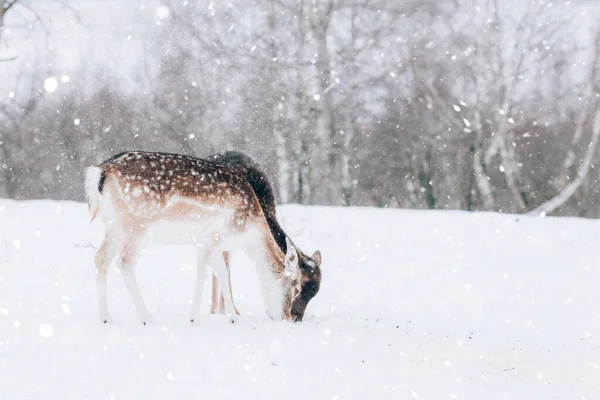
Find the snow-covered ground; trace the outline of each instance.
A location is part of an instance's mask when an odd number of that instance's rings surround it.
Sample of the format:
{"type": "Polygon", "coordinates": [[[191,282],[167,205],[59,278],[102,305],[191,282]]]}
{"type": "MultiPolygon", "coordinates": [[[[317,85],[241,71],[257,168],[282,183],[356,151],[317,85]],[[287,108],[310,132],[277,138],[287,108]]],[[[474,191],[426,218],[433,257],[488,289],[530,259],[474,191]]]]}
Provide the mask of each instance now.
{"type": "Polygon", "coordinates": [[[522,217],[510,215],[290,206],[279,207],[283,226],[302,249],[311,253],[318,248],[323,252],[323,281],[321,291],[308,308],[305,321],[297,324],[269,321],[260,302],[256,274],[243,253],[233,257],[233,284],[237,305],[243,316],[235,326],[229,325],[225,316],[205,315],[195,327],[188,322],[195,273],[192,249],[154,246],[145,254],[137,274],[142,293],[158,324],[142,327],[114,265],[109,274],[109,303],[114,324],[103,325],[98,320],[93,264],[94,247],[103,239],[102,223],[90,224],[86,207],[80,203],[47,201],[16,202],[0,200],[0,400],[25,399],[338,399],[600,399],[600,271],[598,222],[589,220],[522,217]]]}

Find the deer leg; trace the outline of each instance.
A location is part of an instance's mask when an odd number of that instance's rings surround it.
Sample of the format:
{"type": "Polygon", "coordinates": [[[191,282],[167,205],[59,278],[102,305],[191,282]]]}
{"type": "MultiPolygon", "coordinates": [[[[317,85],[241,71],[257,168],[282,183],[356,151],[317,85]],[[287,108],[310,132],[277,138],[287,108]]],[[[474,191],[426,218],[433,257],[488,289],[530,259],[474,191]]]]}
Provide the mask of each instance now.
{"type": "Polygon", "coordinates": [[[225,303],[224,296],[222,291],[219,291],[219,298],[218,311],[220,314],[224,314],[225,312],[225,303]]]}
{"type": "Polygon", "coordinates": [[[101,321],[105,323],[111,321],[108,311],[107,280],[107,276],[108,270],[112,261],[116,256],[118,248],[116,244],[107,235],[95,255],[95,264],[96,280],[98,296],[99,313],[101,321]]]}
{"type": "MultiPolygon", "coordinates": [[[[267,254],[267,249],[260,246],[249,246],[244,249],[246,253],[255,265],[256,270],[260,286],[260,290],[266,309],[266,313],[270,319],[277,320],[282,320],[282,289],[281,282],[274,275],[265,262],[264,254],[267,254]]],[[[269,239],[265,233],[264,236],[256,235],[262,239],[258,243],[267,243],[269,239]]]]}
{"type": "Polygon", "coordinates": [[[215,275],[214,275],[211,270],[212,282],[212,293],[211,297],[210,314],[214,314],[217,313],[217,308],[221,308],[220,307],[219,301],[218,303],[220,291],[218,285],[218,281],[215,275]]]}
{"type": "Polygon", "coordinates": [[[210,258],[211,259],[210,266],[214,273],[217,278],[219,285],[224,296],[224,311],[229,317],[230,323],[235,323],[236,316],[235,309],[232,298],[230,287],[227,282],[228,276],[227,278],[228,270],[221,253],[216,251],[210,258]]]}
{"type": "Polygon", "coordinates": [[[135,277],[135,269],[138,263],[139,257],[139,248],[141,247],[139,242],[131,242],[124,245],[119,258],[118,263],[124,282],[137,311],[139,317],[143,324],[152,323],[153,319],[149,314],[142,297],[135,277]]]}
{"type": "MultiPolygon", "coordinates": [[[[240,314],[237,308],[233,299],[233,293],[231,281],[230,259],[230,253],[225,251],[224,250],[223,255],[223,256],[225,264],[227,271],[229,290],[232,295],[232,301],[234,310],[237,315],[241,315],[240,314]]],[[[223,295],[221,293],[221,301],[224,303],[223,295]]]]}
{"type": "MultiPolygon", "coordinates": [[[[199,318],[201,301],[207,273],[206,270],[206,251],[204,248],[198,247],[196,251],[197,255],[197,268],[195,290],[192,307],[191,315],[190,319],[192,323],[199,318]]],[[[214,299],[215,288],[215,280],[213,276],[213,297],[214,299]]],[[[211,301],[211,314],[213,306],[211,301]]]]}

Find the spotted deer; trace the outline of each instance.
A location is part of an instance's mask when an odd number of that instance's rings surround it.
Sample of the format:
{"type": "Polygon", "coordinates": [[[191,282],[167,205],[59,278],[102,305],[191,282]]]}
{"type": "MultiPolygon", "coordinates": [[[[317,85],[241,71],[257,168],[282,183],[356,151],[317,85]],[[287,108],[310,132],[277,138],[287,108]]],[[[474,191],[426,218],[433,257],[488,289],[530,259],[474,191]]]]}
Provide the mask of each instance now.
{"type": "MultiPolygon", "coordinates": [[[[271,233],[282,252],[286,253],[290,247],[295,249],[299,257],[298,264],[302,278],[300,295],[293,301],[291,312],[294,321],[302,321],[308,304],[319,291],[321,280],[321,253],[317,249],[311,257],[304,254],[288,237],[277,221],[274,191],[267,177],[258,164],[248,156],[240,152],[232,151],[222,153],[210,155],[207,159],[229,167],[238,169],[245,177],[252,187],[261,207],[271,233]]],[[[224,300],[223,293],[219,291],[217,277],[213,275],[210,313],[224,312],[224,300]]],[[[229,289],[231,293],[231,283],[229,263],[229,254],[224,253],[224,258],[227,268],[229,289]]]]}
{"type": "Polygon", "coordinates": [[[141,253],[150,241],[160,243],[190,245],[196,246],[197,261],[195,290],[191,312],[191,322],[198,319],[207,266],[213,272],[224,294],[225,312],[234,323],[236,314],[228,280],[227,268],[223,255],[241,249],[255,262],[261,290],[267,313],[272,319],[292,320],[292,303],[300,293],[302,280],[297,250],[292,246],[284,253],[269,230],[269,224],[253,189],[243,172],[211,161],[177,154],[135,151],[120,153],[87,169],[85,182],[86,196],[92,218],[101,217],[105,227],[105,237],[95,256],[96,278],[100,319],[105,323],[110,321],[107,298],[107,272],[112,261],[115,257],[126,287],[143,324],[153,322],[143,300],[135,278],[135,269],[141,253]]]}

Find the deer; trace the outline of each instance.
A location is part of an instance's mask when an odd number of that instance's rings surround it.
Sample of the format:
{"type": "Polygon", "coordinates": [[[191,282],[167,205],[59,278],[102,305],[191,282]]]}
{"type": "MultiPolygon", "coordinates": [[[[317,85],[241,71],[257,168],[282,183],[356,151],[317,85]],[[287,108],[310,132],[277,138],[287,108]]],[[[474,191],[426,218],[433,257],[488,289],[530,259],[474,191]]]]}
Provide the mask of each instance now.
{"type": "MultiPolygon", "coordinates": [[[[316,250],[310,257],[303,253],[289,238],[277,220],[274,190],[265,173],[257,163],[246,154],[235,151],[225,151],[227,152],[208,155],[207,159],[216,163],[240,170],[252,187],[260,205],[272,235],[283,253],[287,252],[289,248],[294,248],[299,256],[298,265],[302,276],[300,293],[292,303],[291,316],[295,322],[302,321],[308,304],[316,295],[320,289],[321,277],[321,268],[322,257],[320,251],[316,250]]],[[[219,291],[217,278],[213,273],[212,280],[212,289],[210,313],[224,313],[224,299],[222,291],[219,291]]],[[[227,269],[229,290],[231,292],[231,282],[229,261],[230,256],[226,251],[223,255],[227,269]]],[[[235,312],[240,314],[236,307],[235,312]]]]}
{"type": "Polygon", "coordinates": [[[224,309],[231,323],[235,323],[237,318],[228,280],[229,276],[223,254],[241,250],[254,262],[260,285],[260,290],[267,314],[271,319],[292,321],[292,303],[300,294],[302,280],[297,249],[291,245],[283,252],[270,231],[269,225],[253,187],[241,170],[207,160],[185,155],[159,152],[127,151],[87,168],[85,174],[85,194],[92,221],[98,216],[105,226],[105,236],[94,257],[100,321],[106,323],[113,320],[109,317],[107,287],[107,272],[115,257],[122,278],[140,319],[144,325],[154,322],[144,302],[135,277],[135,272],[141,254],[151,242],[195,246],[197,259],[195,287],[190,316],[191,323],[198,320],[207,267],[212,271],[224,295],[224,309]]]}

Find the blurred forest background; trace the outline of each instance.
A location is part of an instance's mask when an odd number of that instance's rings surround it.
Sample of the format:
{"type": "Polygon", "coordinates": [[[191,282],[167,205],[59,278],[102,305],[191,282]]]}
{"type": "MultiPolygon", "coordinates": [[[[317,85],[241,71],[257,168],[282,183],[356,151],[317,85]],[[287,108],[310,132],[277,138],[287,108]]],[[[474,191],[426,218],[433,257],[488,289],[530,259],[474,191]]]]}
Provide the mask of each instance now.
{"type": "Polygon", "coordinates": [[[276,186],[279,202],[433,209],[491,210],[517,213],[546,211],[557,215],[600,216],[600,156],[597,144],[600,133],[600,5],[598,1],[502,0],[243,0],[220,1],[186,0],[141,1],[84,0],[0,0],[0,197],[20,199],[46,198],[83,200],[83,171],[87,166],[126,149],[178,152],[198,156],[228,149],[244,150],[263,165],[276,186]]]}

